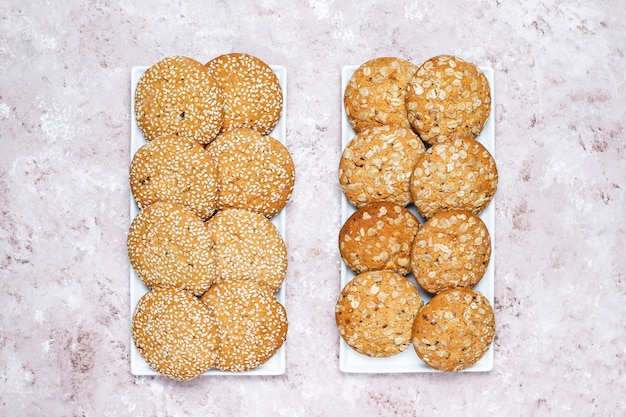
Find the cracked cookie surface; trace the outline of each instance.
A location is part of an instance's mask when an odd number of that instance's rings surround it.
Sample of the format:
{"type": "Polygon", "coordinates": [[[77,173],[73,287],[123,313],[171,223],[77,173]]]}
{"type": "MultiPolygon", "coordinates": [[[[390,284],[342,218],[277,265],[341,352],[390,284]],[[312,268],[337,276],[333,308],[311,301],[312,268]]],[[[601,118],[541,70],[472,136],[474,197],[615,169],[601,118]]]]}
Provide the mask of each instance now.
{"type": "Polygon", "coordinates": [[[345,285],[338,298],[335,310],[336,323],[340,334],[346,344],[357,352],[372,357],[387,357],[395,355],[405,350],[411,343],[411,333],[414,320],[422,305],[422,301],[414,284],[403,276],[391,271],[370,271],[358,275],[345,285]]]}
{"type": "Polygon", "coordinates": [[[458,138],[476,138],[481,132],[489,116],[491,107],[491,95],[489,82],[481,70],[474,64],[451,55],[441,55],[431,58],[422,63],[408,85],[406,97],[406,107],[408,118],[413,128],[424,142],[431,145],[444,140],[458,138]]]}
{"type": "Polygon", "coordinates": [[[409,129],[395,125],[389,126],[374,127],[356,134],[343,151],[339,164],[338,175],[341,188],[348,201],[354,206],[359,208],[376,201],[389,201],[405,207],[412,201],[410,190],[410,179],[412,171],[419,158],[426,151],[423,143],[415,133],[409,129]]]}
{"type": "Polygon", "coordinates": [[[339,248],[341,257],[351,270],[357,274],[373,270],[390,270],[406,276],[411,270],[410,256],[412,243],[418,231],[420,224],[416,216],[407,209],[394,203],[384,202],[375,202],[359,209],[348,218],[342,227],[339,234],[339,248]]]}
{"type": "Polygon", "coordinates": [[[438,370],[451,372],[466,369],[478,362],[488,350],[495,336],[495,317],[490,303],[480,292],[467,288],[453,288],[445,291],[435,296],[420,310],[413,327],[413,345],[416,353],[427,365],[438,370]]]}
{"type": "Polygon", "coordinates": [[[407,86],[418,68],[415,64],[403,59],[395,57],[380,57],[369,60],[357,68],[351,77],[344,91],[344,106],[348,120],[357,133],[368,128],[385,125],[399,125],[407,128],[411,128],[408,117],[405,102],[407,91],[407,86]]]}
{"type": "Polygon", "coordinates": [[[432,146],[423,154],[419,157],[411,176],[410,191],[415,205],[419,213],[426,218],[431,217],[438,212],[455,209],[466,210],[478,215],[488,206],[496,192],[498,180],[498,172],[494,158],[486,148],[478,141],[466,138],[442,141],[432,146]]]}
{"type": "Polygon", "coordinates": [[[420,287],[429,293],[435,294],[454,287],[473,287],[482,279],[488,266],[491,254],[491,241],[488,229],[480,217],[468,211],[452,210],[438,213],[426,221],[418,231],[412,245],[411,254],[411,268],[414,276],[420,287]]]}

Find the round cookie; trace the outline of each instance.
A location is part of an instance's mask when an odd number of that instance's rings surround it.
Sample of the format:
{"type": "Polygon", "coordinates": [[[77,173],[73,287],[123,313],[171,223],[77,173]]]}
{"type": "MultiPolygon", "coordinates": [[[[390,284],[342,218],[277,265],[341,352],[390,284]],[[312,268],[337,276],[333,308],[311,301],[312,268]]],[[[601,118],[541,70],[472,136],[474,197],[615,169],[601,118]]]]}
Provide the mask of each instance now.
{"type": "Polygon", "coordinates": [[[481,132],[490,114],[491,102],[491,95],[489,82],[483,72],[475,65],[453,56],[447,55],[441,55],[429,59],[420,66],[408,86],[406,97],[406,107],[409,120],[413,128],[424,142],[428,144],[433,144],[446,139],[463,138],[476,138],[481,132]]]}
{"type": "Polygon", "coordinates": [[[370,128],[359,133],[349,142],[343,152],[340,160],[338,173],[340,185],[344,194],[349,202],[358,208],[375,201],[388,201],[406,207],[412,200],[409,186],[411,173],[418,159],[425,151],[425,146],[416,134],[409,129],[395,125],[370,128]]]}
{"type": "Polygon", "coordinates": [[[201,219],[181,205],[164,202],[157,202],[138,213],[131,223],[127,241],[128,255],[132,266],[141,280],[150,288],[166,286],[188,290],[195,295],[201,295],[209,288],[215,279],[216,265],[212,249],[211,235],[201,219]]]}
{"type": "Polygon", "coordinates": [[[416,65],[406,60],[394,57],[379,57],[368,61],[357,68],[351,77],[344,92],[344,105],[347,117],[354,130],[358,133],[368,128],[385,125],[399,125],[409,129],[411,128],[406,111],[405,102],[408,84],[418,69],[416,65]]]}
{"type": "Polygon", "coordinates": [[[355,211],[346,221],[339,232],[339,249],[341,257],[348,267],[356,274],[374,270],[390,270],[405,276],[411,271],[410,257],[412,244],[420,226],[418,219],[407,209],[391,202],[374,202],[355,211]]]}
{"type": "Polygon", "coordinates": [[[419,310],[422,306],[422,301],[416,288],[408,279],[392,271],[370,271],[356,276],[344,286],[338,298],[335,311],[336,323],[341,336],[348,346],[357,352],[372,357],[389,357],[404,351],[411,343],[411,335],[413,322],[419,310]]]}
{"type": "Polygon", "coordinates": [[[496,164],[494,159],[487,149],[479,142],[472,139],[459,138],[438,143],[432,146],[419,158],[411,176],[410,185],[410,191],[415,205],[419,213],[426,218],[431,217],[438,212],[455,209],[467,210],[477,215],[489,205],[497,189],[498,175],[496,164]]]}
{"type": "Polygon", "coordinates": [[[217,322],[210,314],[209,309],[188,291],[172,288],[155,288],[142,296],[135,309],[132,319],[132,339],[140,354],[154,370],[174,380],[189,380],[205,372],[216,365],[219,342],[217,322]]]}
{"type": "Polygon", "coordinates": [[[137,122],[147,141],[166,135],[174,135],[189,138],[201,144],[206,144],[212,141],[219,132],[223,122],[223,95],[218,83],[211,75],[204,65],[188,57],[174,56],[165,58],[147,69],[138,82],[134,98],[134,109],[137,122]]]}
{"type": "Polygon", "coordinates": [[[420,310],[413,327],[413,345],[418,356],[429,366],[437,370],[450,372],[463,370],[469,368],[481,359],[488,350],[495,336],[495,317],[490,303],[480,292],[467,288],[455,288],[444,291],[435,296],[420,310]]]}
{"type": "Polygon", "coordinates": [[[242,209],[226,209],[216,213],[207,223],[210,232],[214,243],[214,252],[216,256],[217,270],[216,282],[228,281],[235,279],[250,279],[267,285],[274,293],[280,289],[286,274],[288,261],[285,243],[278,230],[269,219],[260,214],[242,209]]]}
{"type": "Polygon", "coordinates": [[[218,176],[219,190],[218,205],[219,209],[234,208],[242,208],[257,212],[267,217],[273,217],[286,205],[292,193],[295,180],[295,167],[290,153],[282,143],[272,137],[263,135],[253,129],[245,128],[239,128],[222,133],[207,148],[210,155],[218,163],[218,176]]]}
{"type": "Polygon", "coordinates": [[[491,254],[491,241],[489,232],[483,221],[476,215],[468,211],[453,210],[438,213],[426,221],[416,234],[411,251],[411,265],[413,274],[420,287],[427,292],[435,294],[451,288],[460,287],[473,287],[482,279],[489,263],[491,254]]]}
{"type": "Polygon", "coordinates": [[[218,56],[209,61],[206,65],[212,75],[218,82],[224,94],[224,119],[222,127],[222,131],[243,127],[255,129],[262,134],[269,134],[277,124],[282,112],[283,101],[282,90],[278,79],[272,68],[260,59],[251,55],[242,53],[231,53],[218,56]]]}
{"type": "Polygon", "coordinates": [[[200,298],[216,318],[219,324],[219,333],[221,342],[217,360],[217,368],[224,371],[237,372],[247,371],[257,368],[266,362],[280,349],[286,338],[288,327],[287,315],[283,306],[278,302],[270,289],[266,286],[250,280],[236,280],[216,283],[200,298]]]}
{"type": "Polygon", "coordinates": [[[144,144],[134,155],[130,167],[130,185],[133,196],[138,206],[142,209],[158,201],[164,201],[181,204],[205,221],[212,216],[217,207],[218,190],[217,179],[217,166],[202,145],[188,138],[183,138],[173,135],[165,135],[144,144]]]}

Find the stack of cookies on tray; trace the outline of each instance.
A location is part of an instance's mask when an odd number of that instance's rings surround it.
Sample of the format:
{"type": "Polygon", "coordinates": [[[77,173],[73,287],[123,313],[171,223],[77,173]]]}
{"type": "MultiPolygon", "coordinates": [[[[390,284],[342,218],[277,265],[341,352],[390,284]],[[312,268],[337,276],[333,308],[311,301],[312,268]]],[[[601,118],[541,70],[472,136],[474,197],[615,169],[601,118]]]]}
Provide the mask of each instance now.
{"type": "Polygon", "coordinates": [[[295,179],[293,159],[285,146],[270,135],[282,115],[283,99],[279,78],[265,62],[249,54],[233,53],[218,56],[203,64],[191,58],[179,56],[167,57],[147,69],[138,82],[134,98],[135,116],[146,142],[133,156],[130,168],[130,187],[140,212],[132,221],[128,236],[128,254],[132,267],[149,290],[138,302],[132,318],[132,336],[139,353],[154,370],[172,379],[183,380],[194,378],[212,368],[233,372],[252,370],[267,362],[285,342],[288,324],[285,308],[276,297],[287,272],[287,250],[281,234],[271,220],[284,208],[291,196],[295,179]]]}
{"type": "Polygon", "coordinates": [[[344,148],[338,172],[341,189],[353,209],[340,230],[338,241],[340,254],[347,267],[355,274],[340,292],[336,306],[336,321],[340,335],[350,348],[369,357],[388,357],[400,353],[412,344],[417,355],[430,367],[442,371],[457,371],[469,368],[484,356],[493,340],[495,332],[495,318],[488,299],[473,287],[482,279],[491,258],[491,240],[489,232],[479,215],[490,203],[496,191],[498,175],[495,162],[489,151],[477,140],[491,112],[490,83],[477,66],[454,56],[440,55],[429,59],[419,65],[394,57],[375,58],[359,66],[351,77],[344,91],[344,108],[355,135],[344,148]],[[429,301],[424,303],[419,288],[429,301]]]}

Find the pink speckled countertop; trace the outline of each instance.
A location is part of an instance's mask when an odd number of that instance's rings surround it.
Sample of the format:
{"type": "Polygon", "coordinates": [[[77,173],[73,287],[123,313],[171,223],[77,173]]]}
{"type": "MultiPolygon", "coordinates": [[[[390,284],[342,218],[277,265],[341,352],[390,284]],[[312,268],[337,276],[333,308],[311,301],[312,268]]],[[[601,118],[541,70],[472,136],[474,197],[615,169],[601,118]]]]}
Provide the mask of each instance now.
{"type": "Polygon", "coordinates": [[[0,5],[0,411],[3,416],[404,416],[415,415],[442,416],[623,416],[626,408],[626,200],[626,139],[625,122],[626,12],[621,1],[417,1],[349,2],[321,0],[283,2],[273,1],[70,1],[53,4],[9,0],[0,5]],[[130,372],[129,266],[125,244],[129,221],[129,201],[130,69],[177,53],[204,60],[231,51],[250,53],[288,70],[287,143],[297,167],[297,185],[287,209],[289,266],[285,296],[291,326],[286,346],[286,374],[279,376],[204,376],[181,384],[158,377],[134,377],[130,372]],[[335,174],[340,154],[341,67],[389,54],[418,62],[442,53],[452,54],[495,69],[495,154],[501,176],[495,203],[495,310],[498,323],[493,372],[444,374],[341,374],[338,364],[339,342],[332,309],[341,286],[336,238],[340,226],[340,192],[335,174]]]}

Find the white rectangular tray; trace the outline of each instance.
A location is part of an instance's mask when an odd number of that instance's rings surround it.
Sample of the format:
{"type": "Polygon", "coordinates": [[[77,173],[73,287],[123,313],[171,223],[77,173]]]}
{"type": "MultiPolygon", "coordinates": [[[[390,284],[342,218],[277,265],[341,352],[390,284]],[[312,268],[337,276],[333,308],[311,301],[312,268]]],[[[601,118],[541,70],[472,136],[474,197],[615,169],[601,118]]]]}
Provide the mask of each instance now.
{"type": "MultiPolygon", "coordinates": [[[[439,372],[425,365],[416,354],[412,345],[400,354],[386,358],[373,358],[360,354],[352,349],[339,337],[340,346],[339,355],[339,364],[341,372],[350,373],[414,373],[439,372]]],[[[479,291],[494,305],[494,290],[495,236],[494,206],[493,202],[479,215],[490,232],[492,247],[492,252],[490,262],[484,276],[475,288],[479,291]]],[[[489,81],[491,92],[491,110],[490,115],[481,134],[477,139],[485,146],[494,157],[495,143],[494,110],[494,73],[492,68],[480,66],[489,81]]],[[[343,150],[356,134],[348,120],[343,103],[343,93],[351,77],[358,65],[342,66],[341,80],[342,88],[342,99],[341,103],[342,113],[341,124],[343,150]]],[[[485,356],[473,366],[462,372],[485,372],[493,370],[493,343],[485,356]]],[[[355,210],[342,193],[341,209],[342,225],[355,210]]],[[[341,265],[341,289],[345,286],[355,275],[342,260],[341,265]]],[[[425,303],[432,297],[423,291],[416,285],[420,291],[420,296],[425,303]]],[[[408,208],[423,222],[424,221],[411,204],[408,208]]],[[[413,276],[407,276],[415,283],[413,276]]]]}
{"type": "MultiPolygon", "coordinates": [[[[279,375],[284,374],[286,365],[284,344],[271,359],[256,369],[244,372],[225,372],[214,368],[202,375],[279,375]]],[[[136,66],[131,69],[131,86],[130,90],[131,100],[130,112],[131,118],[130,160],[142,145],[146,143],[143,135],[137,124],[134,112],[134,97],[137,84],[141,76],[149,67],[145,66],[136,66]]],[[[269,135],[285,144],[286,134],[287,71],[284,66],[271,65],[272,70],[276,73],[282,88],[283,100],[283,111],[277,124],[269,135]]],[[[141,356],[135,346],[131,336],[130,351],[131,373],[138,376],[159,374],[150,367],[141,356]]],[[[132,267],[130,267],[130,316],[131,318],[139,299],[149,290],[136,274],[132,267]]],[[[271,219],[284,239],[286,234],[286,227],[285,209],[271,219]]],[[[130,221],[140,212],[131,194],[130,199],[130,221]]],[[[276,294],[278,301],[285,306],[285,283],[276,294]]]]}

